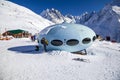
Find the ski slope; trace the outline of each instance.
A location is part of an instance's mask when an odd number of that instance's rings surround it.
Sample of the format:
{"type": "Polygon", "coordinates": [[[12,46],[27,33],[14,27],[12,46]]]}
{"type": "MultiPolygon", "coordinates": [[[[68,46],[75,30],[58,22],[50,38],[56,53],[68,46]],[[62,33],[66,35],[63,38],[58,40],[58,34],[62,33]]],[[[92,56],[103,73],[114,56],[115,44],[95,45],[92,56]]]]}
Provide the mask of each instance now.
{"type": "Polygon", "coordinates": [[[120,43],[113,43],[104,41],[100,41],[96,40],[94,44],[90,47],[87,49],[88,55],[81,55],[69,53],[70,52],[60,51],[44,52],[42,48],[41,47],[40,51],[34,51],[34,46],[37,45],[37,42],[33,42],[29,39],[27,38],[24,38],[20,39],[14,39],[7,41],[0,41],[0,80],[120,80],[120,43]],[[83,59],[86,61],[80,61],[74,60],[77,58],[83,59]]]}
{"type": "Polygon", "coordinates": [[[53,25],[53,23],[45,19],[39,15],[38,15],[29,9],[26,8],[17,4],[11,2],[7,0],[0,0],[0,20],[1,18],[0,25],[0,34],[1,34],[9,30],[22,29],[28,31],[33,34],[40,32],[41,30],[48,26],[53,25]]]}

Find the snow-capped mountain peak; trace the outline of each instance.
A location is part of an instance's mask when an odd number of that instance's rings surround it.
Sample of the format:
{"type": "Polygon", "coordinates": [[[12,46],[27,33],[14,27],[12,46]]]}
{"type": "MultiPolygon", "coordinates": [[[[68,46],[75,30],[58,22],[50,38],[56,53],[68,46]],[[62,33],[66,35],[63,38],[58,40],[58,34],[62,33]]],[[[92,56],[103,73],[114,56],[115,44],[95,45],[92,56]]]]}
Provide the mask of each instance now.
{"type": "Polygon", "coordinates": [[[108,4],[101,10],[97,13],[95,14],[86,22],[84,24],[92,28],[96,33],[100,35],[104,38],[107,36],[110,36],[111,40],[114,40],[120,42],[120,6],[117,5],[120,3],[120,0],[114,0],[112,3],[108,4]]]}
{"type": "Polygon", "coordinates": [[[64,16],[57,10],[53,8],[51,9],[47,9],[43,11],[40,15],[45,18],[55,23],[60,23],[64,22],[64,16]]]}
{"type": "Polygon", "coordinates": [[[85,25],[92,28],[96,33],[96,34],[101,35],[104,39],[106,36],[110,36],[111,40],[114,40],[120,42],[120,0],[114,0],[108,4],[106,4],[104,8],[99,11],[100,12],[91,11],[91,13],[86,12],[82,14],[79,16],[66,15],[64,16],[57,10],[53,9],[55,8],[50,9],[46,9],[48,10],[42,12],[41,15],[45,18],[55,23],[70,22],[81,24],[85,25]]]}
{"type": "Polygon", "coordinates": [[[53,8],[51,9],[47,9],[43,11],[40,15],[45,18],[51,21],[52,21],[52,22],[57,24],[65,22],[69,23],[72,22],[72,19],[68,18],[70,17],[64,16],[62,15],[61,12],[53,8]]]}

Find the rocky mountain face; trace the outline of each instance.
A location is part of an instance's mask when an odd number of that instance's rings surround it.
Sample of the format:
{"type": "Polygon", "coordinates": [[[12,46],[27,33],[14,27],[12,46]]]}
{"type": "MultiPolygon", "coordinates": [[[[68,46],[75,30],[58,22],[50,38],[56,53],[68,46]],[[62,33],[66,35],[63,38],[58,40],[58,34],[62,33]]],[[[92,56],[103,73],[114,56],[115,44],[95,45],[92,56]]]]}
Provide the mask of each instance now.
{"type": "Polygon", "coordinates": [[[89,20],[95,13],[96,15],[96,12],[94,11],[90,13],[86,12],[79,16],[74,16],[75,22],[78,24],[83,24],[89,20]]]}
{"type": "Polygon", "coordinates": [[[101,10],[97,13],[92,16],[88,21],[83,24],[86,25],[92,28],[96,33],[100,35],[104,38],[107,36],[110,36],[111,40],[116,40],[114,41],[120,42],[120,0],[114,0],[112,3],[108,4],[101,10]]]}
{"type": "Polygon", "coordinates": [[[51,9],[47,9],[43,11],[40,15],[45,18],[53,22],[53,23],[60,24],[58,23],[68,22],[68,23],[72,21],[71,19],[67,17],[62,15],[59,11],[53,8],[51,9]]]}
{"type": "Polygon", "coordinates": [[[45,18],[53,22],[54,23],[58,24],[61,23],[65,22],[70,23],[74,23],[83,24],[89,20],[95,13],[96,15],[96,12],[94,11],[90,13],[86,12],[79,16],[74,16],[69,14],[65,15],[63,15],[60,13],[61,12],[53,8],[51,9],[47,9],[43,11],[40,15],[45,18]]]}
{"type": "Polygon", "coordinates": [[[79,16],[74,16],[69,14],[65,15],[62,15],[61,12],[53,8],[51,9],[47,9],[43,11],[40,15],[45,18],[53,22],[54,23],[58,24],[61,23],[65,22],[70,23],[74,23],[83,24],[91,18],[94,13],[95,15],[95,12],[88,13],[88,12],[85,13],[79,16]]]}

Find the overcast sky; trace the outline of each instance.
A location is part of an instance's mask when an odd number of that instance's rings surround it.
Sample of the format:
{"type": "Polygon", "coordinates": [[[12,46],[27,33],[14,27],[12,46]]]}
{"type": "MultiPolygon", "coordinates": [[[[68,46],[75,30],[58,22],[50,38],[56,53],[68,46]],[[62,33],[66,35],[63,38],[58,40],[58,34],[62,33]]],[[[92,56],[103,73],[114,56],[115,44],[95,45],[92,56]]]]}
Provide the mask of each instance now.
{"type": "Polygon", "coordinates": [[[99,11],[101,9],[108,3],[109,3],[113,0],[8,0],[10,1],[26,7],[30,9],[36,13],[39,14],[44,10],[48,9],[47,8],[49,9],[54,8],[58,10],[64,15],[66,14],[79,15],[85,12],[99,11]]]}

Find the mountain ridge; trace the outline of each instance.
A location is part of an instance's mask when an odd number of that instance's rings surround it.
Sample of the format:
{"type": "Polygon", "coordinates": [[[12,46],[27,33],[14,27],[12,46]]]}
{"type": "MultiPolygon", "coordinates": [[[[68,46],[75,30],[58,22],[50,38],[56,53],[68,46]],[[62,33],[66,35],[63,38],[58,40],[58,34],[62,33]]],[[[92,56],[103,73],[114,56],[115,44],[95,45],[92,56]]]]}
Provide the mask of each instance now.
{"type": "MultiPolygon", "coordinates": [[[[112,4],[116,2],[113,1],[112,3],[108,4],[101,10],[90,18],[87,22],[84,23],[84,25],[86,25],[92,28],[96,33],[100,35],[104,38],[107,36],[110,36],[111,40],[116,40],[114,41],[120,42],[120,20],[119,22],[120,18],[120,10],[119,12],[120,8],[120,7],[114,4],[114,5],[112,4]]],[[[114,1],[119,1],[117,0],[116,0],[114,1]]]]}
{"type": "MultiPolygon", "coordinates": [[[[93,29],[96,33],[97,34],[103,37],[104,38],[106,38],[106,36],[110,36],[111,40],[113,40],[119,42],[120,42],[120,3],[119,5],[120,1],[120,0],[113,0],[112,2],[105,5],[100,11],[96,12],[94,11],[90,13],[86,12],[80,15],[80,16],[67,15],[63,16],[57,9],[57,12],[59,12],[59,15],[62,15],[62,22],[58,22],[60,23],[67,22],[64,18],[66,17],[71,21],[67,23],[71,23],[71,22],[73,23],[82,24],[87,26],[93,29]]],[[[48,12],[48,13],[52,15],[52,13],[48,12]]],[[[56,22],[55,22],[56,25],[58,23],[56,22]]],[[[53,17],[56,18],[56,16],[53,17]]],[[[52,20],[53,24],[54,22],[52,20]]],[[[54,10],[56,9],[52,9],[54,10]]],[[[55,11],[51,11],[53,12],[55,11]]],[[[57,19],[59,19],[58,17],[57,19]]],[[[57,13],[56,14],[57,16],[57,13]]],[[[49,16],[50,18],[50,15],[49,16]]]]}

